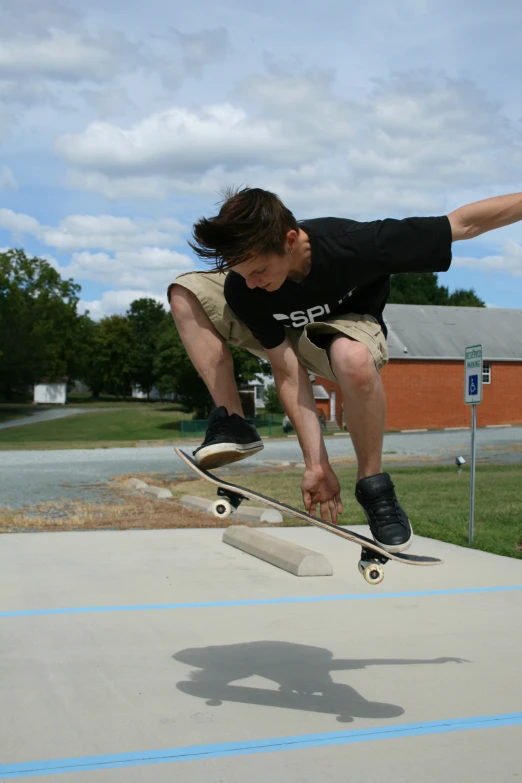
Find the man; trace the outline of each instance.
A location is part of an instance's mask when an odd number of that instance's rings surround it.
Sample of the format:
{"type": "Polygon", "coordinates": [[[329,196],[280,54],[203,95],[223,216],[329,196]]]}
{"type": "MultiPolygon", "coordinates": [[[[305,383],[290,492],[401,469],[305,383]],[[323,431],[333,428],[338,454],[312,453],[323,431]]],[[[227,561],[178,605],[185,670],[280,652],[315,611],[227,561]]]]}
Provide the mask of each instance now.
{"type": "Polygon", "coordinates": [[[320,218],[298,222],[275,194],[259,189],[227,190],[218,216],[200,219],[194,226],[192,247],[199,257],[214,264],[215,272],[182,274],[167,290],[172,314],[191,361],[206,384],[217,408],[212,412],[203,444],[194,452],[197,463],[211,469],[246,457],[264,448],[256,429],[244,419],[227,341],[270,361],[278,395],[299,439],[306,466],[301,488],[306,509],[336,523],[342,510],[339,482],[329,463],[308,372],[339,382],[342,391],[345,419],[356,452],[358,467],[355,495],[367,517],[375,541],[391,553],[408,549],[413,536],[409,519],[397,499],[389,473],[382,472],[382,451],[386,403],[379,372],[388,360],[383,312],[389,293],[392,273],[446,271],[451,263],[451,242],[466,239],[522,219],[522,194],[503,196],[464,206],[447,216],[361,222],[338,218],[320,218]]]}

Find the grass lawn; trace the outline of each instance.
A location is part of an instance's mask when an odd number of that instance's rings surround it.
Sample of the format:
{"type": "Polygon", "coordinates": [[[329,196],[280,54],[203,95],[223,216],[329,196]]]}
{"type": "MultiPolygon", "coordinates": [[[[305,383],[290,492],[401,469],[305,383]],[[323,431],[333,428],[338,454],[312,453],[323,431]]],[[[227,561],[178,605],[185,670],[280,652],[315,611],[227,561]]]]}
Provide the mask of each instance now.
{"type": "MultiPolygon", "coordinates": [[[[177,440],[181,438],[181,420],[192,420],[192,413],[185,413],[176,403],[110,402],[99,401],[88,405],[72,402],[71,407],[88,408],[90,412],[50,421],[33,423],[0,431],[0,449],[84,448],[95,447],[133,446],[139,441],[177,440]],[[95,410],[106,407],[110,410],[95,410]]],[[[35,412],[35,406],[2,406],[0,410],[8,418],[21,416],[35,412]]],[[[271,428],[267,426],[259,427],[259,434],[282,438],[284,434],[280,424],[275,424],[271,428]]],[[[186,438],[193,440],[203,440],[204,429],[186,438]]],[[[38,411],[45,409],[38,407],[38,411]]]]}
{"type": "Polygon", "coordinates": [[[184,413],[172,405],[150,404],[132,404],[115,410],[93,412],[50,421],[33,423],[0,431],[0,449],[23,447],[30,448],[69,448],[73,447],[106,444],[112,446],[117,442],[132,445],[139,440],[153,440],[176,439],[180,437],[180,423],[182,418],[191,419],[191,414],[184,413]]]}
{"type": "MultiPolygon", "coordinates": [[[[469,470],[464,470],[459,475],[454,467],[391,467],[390,471],[400,500],[411,520],[416,534],[464,546],[468,544],[469,508],[469,470]]],[[[522,479],[522,465],[494,465],[478,464],[476,475],[474,548],[506,556],[522,558],[522,494],[520,490],[522,479]]],[[[286,471],[267,474],[227,475],[227,479],[236,482],[298,508],[303,508],[300,489],[302,472],[286,471]]],[[[339,465],[334,468],[341,484],[343,507],[342,524],[350,526],[366,523],[364,515],[354,496],[356,469],[352,466],[339,465]]],[[[215,498],[215,490],[206,482],[197,480],[174,484],[170,487],[175,495],[189,494],[211,498],[215,498]]]]}

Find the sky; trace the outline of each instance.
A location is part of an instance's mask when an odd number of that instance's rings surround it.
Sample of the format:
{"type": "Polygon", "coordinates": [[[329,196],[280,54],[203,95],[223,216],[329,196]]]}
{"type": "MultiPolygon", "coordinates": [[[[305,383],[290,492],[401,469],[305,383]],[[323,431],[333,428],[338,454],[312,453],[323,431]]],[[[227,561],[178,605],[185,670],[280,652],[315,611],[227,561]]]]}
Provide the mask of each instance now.
{"type": "MultiPolygon", "coordinates": [[[[131,301],[147,295],[166,305],[166,288],[182,272],[208,268],[194,256],[187,243],[194,221],[217,213],[224,186],[262,187],[278,194],[297,219],[332,216],[361,220],[442,215],[470,202],[522,190],[522,3],[518,0],[390,0],[295,2],[288,0],[193,0],[189,3],[127,0],[0,0],[0,249],[15,247],[48,260],[63,276],[81,285],[80,313],[87,310],[94,319],[126,311],[131,301]]],[[[438,281],[450,289],[473,288],[489,307],[520,308],[522,300],[522,222],[453,245],[453,265],[438,281]]]]}

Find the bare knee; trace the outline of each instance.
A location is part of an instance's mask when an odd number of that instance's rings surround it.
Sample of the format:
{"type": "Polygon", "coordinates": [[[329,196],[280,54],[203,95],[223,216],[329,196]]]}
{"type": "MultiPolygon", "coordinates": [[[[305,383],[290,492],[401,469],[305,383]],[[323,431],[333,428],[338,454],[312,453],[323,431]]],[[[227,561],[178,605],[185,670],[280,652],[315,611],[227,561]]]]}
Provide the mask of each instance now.
{"type": "Polygon", "coordinates": [[[193,362],[199,356],[203,354],[207,357],[212,356],[214,363],[229,360],[229,351],[224,338],[220,335],[195,294],[183,286],[175,284],[169,288],[170,309],[179,335],[193,362]]]}
{"type": "Polygon", "coordinates": [[[346,380],[353,386],[364,387],[370,385],[373,381],[377,372],[374,359],[369,349],[365,344],[341,335],[333,339],[329,351],[329,355],[333,370],[339,381],[346,380]]]}

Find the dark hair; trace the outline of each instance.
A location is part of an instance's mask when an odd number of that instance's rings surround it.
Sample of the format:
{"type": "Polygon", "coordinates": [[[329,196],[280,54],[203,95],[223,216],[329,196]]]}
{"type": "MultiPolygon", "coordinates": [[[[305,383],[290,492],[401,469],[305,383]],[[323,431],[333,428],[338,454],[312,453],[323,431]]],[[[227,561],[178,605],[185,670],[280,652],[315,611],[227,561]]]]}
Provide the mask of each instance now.
{"type": "Polygon", "coordinates": [[[200,258],[213,264],[216,270],[221,270],[232,267],[256,255],[273,254],[284,255],[285,251],[284,245],[287,232],[292,229],[299,231],[297,222],[291,211],[286,208],[276,194],[257,188],[248,188],[238,189],[230,187],[221,192],[224,198],[218,215],[210,218],[202,218],[194,224],[192,236],[194,241],[187,243],[200,258]]]}

